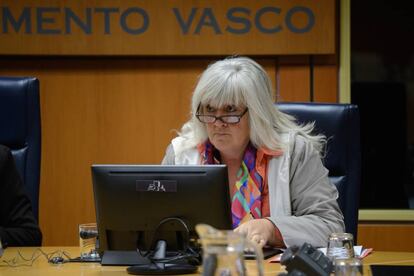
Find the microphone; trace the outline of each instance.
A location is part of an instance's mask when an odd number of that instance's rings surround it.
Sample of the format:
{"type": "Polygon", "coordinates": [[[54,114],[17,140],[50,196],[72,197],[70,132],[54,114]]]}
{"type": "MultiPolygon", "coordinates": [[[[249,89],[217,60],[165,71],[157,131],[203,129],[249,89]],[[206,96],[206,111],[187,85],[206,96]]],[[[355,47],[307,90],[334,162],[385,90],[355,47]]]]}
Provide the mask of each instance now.
{"type": "Polygon", "coordinates": [[[92,230],[93,229],[89,230],[81,230],[79,234],[81,239],[87,239],[94,238],[98,236],[98,231],[96,230],[92,230]]]}

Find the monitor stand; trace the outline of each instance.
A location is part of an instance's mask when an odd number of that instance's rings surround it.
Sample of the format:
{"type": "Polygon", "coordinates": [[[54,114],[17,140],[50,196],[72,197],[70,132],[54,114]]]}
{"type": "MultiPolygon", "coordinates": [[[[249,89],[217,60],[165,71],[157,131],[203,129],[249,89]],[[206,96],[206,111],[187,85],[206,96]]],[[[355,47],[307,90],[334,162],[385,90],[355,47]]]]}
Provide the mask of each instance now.
{"type": "Polygon", "coordinates": [[[144,257],[137,252],[136,250],[124,251],[107,250],[106,252],[105,250],[101,260],[101,265],[120,266],[125,266],[125,265],[129,266],[134,265],[149,264],[152,262],[146,257],[144,257]]]}
{"type": "Polygon", "coordinates": [[[135,275],[165,275],[182,274],[186,274],[195,273],[197,270],[197,266],[192,265],[185,263],[178,263],[157,262],[157,258],[159,260],[164,259],[165,261],[166,255],[166,249],[167,245],[164,240],[159,240],[156,245],[155,252],[152,258],[152,263],[146,264],[140,264],[131,266],[127,268],[127,273],[135,275]]]}

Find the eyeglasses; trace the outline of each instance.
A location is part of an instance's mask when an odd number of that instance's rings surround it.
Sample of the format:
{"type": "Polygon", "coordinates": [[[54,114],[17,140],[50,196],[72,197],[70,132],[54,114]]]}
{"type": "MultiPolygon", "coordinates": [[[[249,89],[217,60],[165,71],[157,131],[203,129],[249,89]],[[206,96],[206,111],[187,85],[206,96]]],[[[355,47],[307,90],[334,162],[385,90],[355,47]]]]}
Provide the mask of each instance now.
{"type": "Polygon", "coordinates": [[[218,120],[226,124],[236,124],[240,122],[240,120],[248,110],[248,108],[247,108],[239,115],[225,115],[219,116],[209,115],[205,115],[197,113],[196,116],[200,122],[205,123],[215,123],[217,119],[218,120]]]}

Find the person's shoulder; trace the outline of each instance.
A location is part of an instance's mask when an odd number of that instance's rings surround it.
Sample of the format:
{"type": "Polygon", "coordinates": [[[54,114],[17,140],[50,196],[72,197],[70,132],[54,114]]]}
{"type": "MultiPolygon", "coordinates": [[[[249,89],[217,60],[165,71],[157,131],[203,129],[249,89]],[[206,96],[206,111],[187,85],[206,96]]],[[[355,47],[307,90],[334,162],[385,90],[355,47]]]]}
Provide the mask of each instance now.
{"type": "Polygon", "coordinates": [[[307,146],[311,142],[307,138],[298,132],[293,130],[291,131],[282,133],[281,136],[281,138],[282,142],[288,144],[288,145],[291,150],[294,149],[301,149],[307,146]]]}
{"type": "Polygon", "coordinates": [[[11,157],[10,149],[7,147],[3,145],[0,145],[0,175],[7,171],[7,167],[10,161],[10,155],[11,157]]]}
{"type": "Polygon", "coordinates": [[[10,149],[6,146],[2,144],[0,144],[0,153],[6,153],[10,152],[10,149]]]}
{"type": "Polygon", "coordinates": [[[182,136],[178,136],[173,139],[172,138],[171,144],[173,147],[176,154],[189,150],[193,150],[197,148],[197,144],[194,141],[194,140],[188,137],[182,136]]]}
{"type": "Polygon", "coordinates": [[[167,148],[166,151],[165,155],[162,161],[162,164],[175,164],[177,158],[180,159],[183,155],[184,157],[196,150],[196,147],[190,147],[189,140],[188,138],[180,136],[176,136],[178,137],[173,138],[167,148]]]}
{"type": "Polygon", "coordinates": [[[290,145],[291,155],[296,156],[300,156],[307,155],[314,152],[315,150],[312,143],[307,137],[303,135],[298,132],[293,132],[293,131],[289,133],[290,139],[289,138],[290,145]]]}
{"type": "Polygon", "coordinates": [[[310,140],[303,135],[297,132],[294,132],[292,135],[294,139],[293,140],[294,144],[295,142],[295,146],[302,148],[308,146],[312,144],[310,140]]]}
{"type": "Polygon", "coordinates": [[[0,162],[2,163],[9,158],[10,155],[11,157],[11,152],[10,150],[7,146],[0,144],[0,162]]]}
{"type": "Polygon", "coordinates": [[[161,163],[161,164],[166,165],[174,165],[175,163],[175,154],[174,149],[172,144],[169,144],[166,150],[166,152],[164,157],[161,163]]]}
{"type": "Polygon", "coordinates": [[[179,144],[186,143],[186,142],[188,139],[182,136],[178,136],[176,137],[171,140],[171,144],[173,145],[175,144],[179,144]]]}

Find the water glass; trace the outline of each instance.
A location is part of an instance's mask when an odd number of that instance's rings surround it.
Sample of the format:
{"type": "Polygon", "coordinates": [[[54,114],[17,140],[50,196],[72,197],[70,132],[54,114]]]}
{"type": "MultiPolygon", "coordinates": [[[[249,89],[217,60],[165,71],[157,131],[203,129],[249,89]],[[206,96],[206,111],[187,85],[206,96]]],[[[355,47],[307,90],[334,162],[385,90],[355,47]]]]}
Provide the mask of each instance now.
{"type": "Polygon", "coordinates": [[[336,259],[334,265],[335,275],[338,276],[359,276],[363,275],[363,267],[362,262],[360,259],[356,258],[350,258],[348,259],[336,259]]]}
{"type": "Polygon", "coordinates": [[[80,252],[80,256],[81,260],[88,261],[98,260],[100,257],[97,251],[97,244],[98,234],[97,227],[96,223],[86,223],[84,224],[80,224],[79,227],[79,232],[80,252]]]}
{"type": "Polygon", "coordinates": [[[332,233],[329,237],[327,248],[327,255],[333,262],[337,259],[345,259],[354,258],[353,237],[353,235],[349,233],[332,233]]]}

